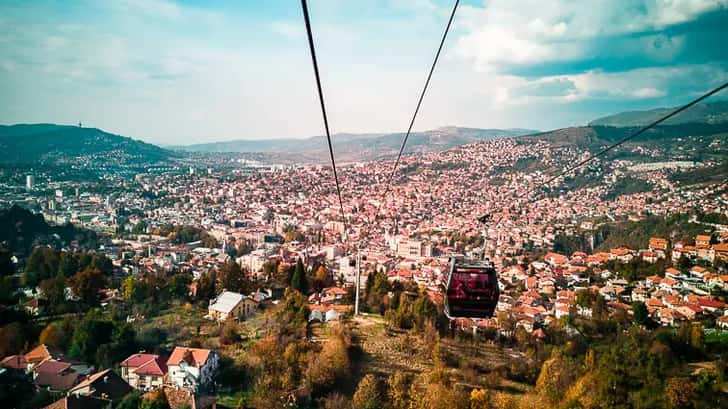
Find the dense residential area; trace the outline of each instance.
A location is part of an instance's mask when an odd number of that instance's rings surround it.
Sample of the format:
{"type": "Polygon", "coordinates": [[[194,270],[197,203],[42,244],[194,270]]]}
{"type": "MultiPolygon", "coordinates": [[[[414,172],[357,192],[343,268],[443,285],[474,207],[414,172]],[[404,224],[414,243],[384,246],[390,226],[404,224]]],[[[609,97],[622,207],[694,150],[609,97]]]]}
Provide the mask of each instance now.
{"type": "MultiPolygon", "coordinates": [[[[360,407],[373,400],[383,407],[400,393],[404,402],[438,408],[438,399],[462,401],[468,407],[508,407],[569,401],[581,407],[596,407],[590,399],[610,397],[600,382],[620,373],[624,353],[642,354],[640,366],[617,387],[624,391],[615,401],[629,401],[629,393],[653,393],[658,405],[683,396],[703,396],[705,402],[724,401],[725,348],[728,344],[728,183],[721,181],[693,185],[680,182],[676,176],[713,166],[709,163],[654,162],[649,168],[627,160],[601,162],[582,172],[578,186],[545,189],[537,201],[517,199],[517,193],[536,187],[548,175],[539,169],[582,158],[583,150],[547,142],[523,143],[517,138],[504,138],[406,157],[389,201],[377,201],[392,160],[344,164],[341,169],[346,201],[345,224],[340,217],[329,169],[322,165],[274,166],[216,162],[205,168],[191,165],[157,169],[128,178],[109,173],[107,181],[53,182],[42,174],[31,174],[2,189],[2,276],[1,380],[4,399],[23,408],[128,407],[360,407]],[[493,318],[447,320],[442,310],[451,257],[486,257],[496,265],[500,294],[493,318]],[[595,376],[590,359],[616,371],[595,376]],[[360,277],[359,315],[355,315],[357,272],[360,277]],[[656,384],[642,381],[651,374],[666,379],[656,384]],[[477,221],[484,213],[492,216],[485,225],[477,221]],[[583,382],[595,383],[597,390],[584,389],[583,382]]],[[[723,143],[702,137],[701,144],[723,143]]]]}

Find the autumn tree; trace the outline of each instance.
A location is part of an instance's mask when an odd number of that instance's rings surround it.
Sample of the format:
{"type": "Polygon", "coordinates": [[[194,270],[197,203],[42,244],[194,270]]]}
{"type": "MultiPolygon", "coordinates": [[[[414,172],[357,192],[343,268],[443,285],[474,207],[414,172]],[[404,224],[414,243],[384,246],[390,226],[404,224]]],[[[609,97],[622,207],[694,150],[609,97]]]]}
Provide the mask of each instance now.
{"type": "Polygon", "coordinates": [[[140,405],[140,409],[169,409],[170,406],[163,388],[159,388],[150,393],[149,395],[145,396],[140,405]]]}
{"type": "Polygon", "coordinates": [[[315,360],[310,360],[306,373],[309,384],[316,389],[327,389],[334,385],[336,381],[344,378],[349,373],[350,365],[348,350],[351,343],[350,339],[345,333],[342,325],[330,326],[331,335],[325,344],[315,360]]]}
{"type": "Polygon", "coordinates": [[[699,352],[703,350],[704,344],[704,333],[702,324],[695,322],[690,327],[690,345],[694,350],[699,352]]]}
{"type": "Polygon", "coordinates": [[[314,287],[317,292],[320,292],[323,288],[330,287],[333,283],[333,281],[330,274],[324,265],[320,265],[315,272],[314,277],[314,287]]]}
{"type": "Polygon", "coordinates": [[[411,381],[411,377],[402,371],[397,371],[388,377],[387,382],[387,398],[392,409],[408,409],[410,397],[409,392],[411,381]]]}
{"type": "Polygon", "coordinates": [[[223,326],[221,332],[220,339],[220,343],[224,345],[228,345],[236,342],[239,338],[235,324],[232,320],[228,320],[223,326]]]}
{"type": "Polygon", "coordinates": [[[98,292],[106,286],[106,277],[97,268],[87,268],[71,277],[69,281],[74,294],[80,298],[86,305],[96,305],[98,302],[98,292]]]}
{"type": "Polygon", "coordinates": [[[351,408],[351,401],[344,395],[340,393],[335,392],[322,399],[321,409],[344,409],[351,408]]]}
{"type": "Polygon", "coordinates": [[[677,409],[693,407],[693,403],[696,397],[696,393],[695,386],[689,378],[683,377],[670,377],[665,384],[665,398],[669,408],[677,409]]]}
{"type": "Polygon", "coordinates": [[[490,409],[490,403],[488,393],[485,389],[473,389],[470,394],[470,409],[490,409]]]}
{"type": "Polygon", "coordinates": [[[574,381],[579,374],[576,365],[560,352],[557,351],[552,354],[551,358],[545,361],[542,368],[536,383],[536,389],[537,393],[543,396],[550,402],[555,405],[562,400],[564,392],[574,381]]]}
{"type": "Polygon", "coordinates": [[[39,338],[39,344],[45,344],[57,348],[61,349],[63,346],[63,338],[65,337],[65,333],[59,328],[58,324],[54,323],[49,323],[41,332],[39,338]]]}
{"type": "Polygon", "coordinates": [[[28,332],[23,324],[15,322],[0,328],[0,355],[4,357],[10,355],[19,353],[29,341],[29,337],[28,332]]]}
{"type": "Polygon", "coordinates": [[[379,383],[375,376],[371,374],[366,374],[360,381],[353,396],[352,403],[352,409],[380,409],[383,405],[384,401],[381,392],[379,383]]]}

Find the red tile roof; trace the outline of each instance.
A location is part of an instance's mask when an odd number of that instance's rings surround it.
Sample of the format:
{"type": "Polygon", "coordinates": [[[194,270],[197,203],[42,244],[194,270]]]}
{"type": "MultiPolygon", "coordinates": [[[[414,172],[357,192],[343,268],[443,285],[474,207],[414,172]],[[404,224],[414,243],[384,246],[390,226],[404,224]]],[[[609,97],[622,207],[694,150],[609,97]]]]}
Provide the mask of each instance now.
{"type": "Polygon", "coordinates": [[[25,370],[27,366],[27,362],[23,355],[12,355],[4,358],[0,363],[0,367],[19,369],[25,370]]]}

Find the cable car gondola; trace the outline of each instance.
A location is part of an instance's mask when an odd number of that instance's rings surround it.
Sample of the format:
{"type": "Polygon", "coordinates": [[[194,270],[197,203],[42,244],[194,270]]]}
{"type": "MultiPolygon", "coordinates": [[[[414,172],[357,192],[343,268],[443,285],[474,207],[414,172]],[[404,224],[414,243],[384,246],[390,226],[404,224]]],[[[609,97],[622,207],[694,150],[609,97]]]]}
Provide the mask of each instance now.
{"type": "Polygon", "coordinates": [[[477,260],[454,257],[450,261],[450,269],[447,279],[444,303],[446,316],[451,319],[460,318],[489,318],[493,316],[499,297],[499,290],[496,271],[492,263],[488,260],[477,260]]]}

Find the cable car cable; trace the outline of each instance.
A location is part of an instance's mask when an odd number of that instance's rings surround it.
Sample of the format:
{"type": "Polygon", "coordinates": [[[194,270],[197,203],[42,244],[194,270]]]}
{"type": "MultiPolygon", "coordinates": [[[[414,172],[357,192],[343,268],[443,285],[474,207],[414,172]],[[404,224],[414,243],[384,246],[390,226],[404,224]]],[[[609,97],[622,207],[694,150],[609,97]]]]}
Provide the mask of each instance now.
{"type": "Polygon", "coordinates": [[[547,180],[546,182],[542,183],[540,187],[531,189],[517,199],[525,197],[535,192],[541,187],[546,186],[561,177],[575,170],[596,158],[600,157],[630,140],[635,138],[650,129],[669,119],[728,87],[728,81],[686,104],[674,110],[624,138],[579,162],[547,180]]]}
{"type": "MultiPolygon", "coordinates": [[[[538,193],[539,190],[544,187],[584,165],[594,159],[602,156],[630,140],[635,138],[652,128],[669,119],[679,114],[706,99],[718,93],[728,87],[728,81],[695,99],[663,116],[649,124],[644,126],[635,132],[596,153],[592,154],[585,159],[573,165],[542,183],[538,186],[531,189],[515,199],[521,199],[526,198],[534,193],[538,193]]],[[[489,213],[477,219],[484,225],[493,220],[489,213]]],[[[517,208],[528,204],[535,201],[539,198],[540,194],[528,198],[524,204],[517,204],[517,208]]]]}
{"type": "Polygon", "coordinates": [[[307,0],[301,0],[301,4],[303,12],[312,62],[316,81],[318,94],[327,140],[334,177],[338,199],[340,206],[340,211],[344,226],[344,239],[348,233],[348,230],[341,192],[332,143],[327,116],[316,55],[314,43],[307,4],[307,0]]]}
{"type": "MultiPolygon", "coordinates": [[[[425,95],[428,88],[437,63],[458,8],[460,0],[456,0],[454,4],[434,58],[424,85],[418,99],[416,107],[402,142],[396,159],[391,172],[389,175],[385,184],[385,190],[381,196],[374,215],[375,220],[385,202],[387,194],[390,192],[393,180],[398,168],[401,158],[406,147],[407,142],[422,104],[425,95]]],[[[372,220],[367,220],[367,226],[372,224],[372,220]]]]}
{"type": "Polygon", "coordinates": [[[430,69],[425,83],[418,100],[416,107],[401,145],[391,173],[386,184],[385,190],[381,198],[381,203],[383,203],[390,189],[392,180],[398,169],[399,164],[420,108],[424,97],[429,85],[432,76],[451,26],[459,4],[459,0],[456,0],[441,40],[430,69]]]}

